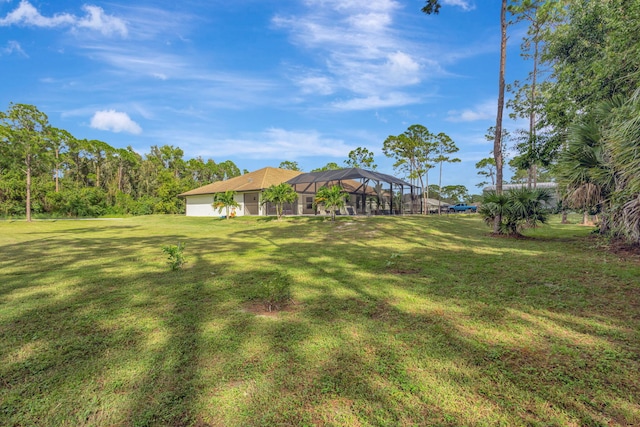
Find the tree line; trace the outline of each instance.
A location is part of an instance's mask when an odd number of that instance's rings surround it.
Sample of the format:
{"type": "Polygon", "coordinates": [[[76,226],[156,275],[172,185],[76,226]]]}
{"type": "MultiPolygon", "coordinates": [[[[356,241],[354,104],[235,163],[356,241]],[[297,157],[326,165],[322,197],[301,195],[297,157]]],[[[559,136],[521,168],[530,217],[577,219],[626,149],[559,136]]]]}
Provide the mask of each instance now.
{"type": "Polygon", "coordinates": [[[196,158],[186,160],[182,149],[171,145],[151,146],[149,152],[142,156],[131,148],[115,148],[102,141],[76,138],[67,131],[51,125],[46,114],[38,110],[35,106],[24,104],[10,104],[6,112],[0,112],[0,216],[25,216],[29,222],[33,214],[45,214],[55,216],[99,216],[109,214],[115,215],[170,214],[184,213],[184,201],[176,195],[202,185],[240,175],[241,171],[232,161],[215,162],[211,159],[196,158]]]}

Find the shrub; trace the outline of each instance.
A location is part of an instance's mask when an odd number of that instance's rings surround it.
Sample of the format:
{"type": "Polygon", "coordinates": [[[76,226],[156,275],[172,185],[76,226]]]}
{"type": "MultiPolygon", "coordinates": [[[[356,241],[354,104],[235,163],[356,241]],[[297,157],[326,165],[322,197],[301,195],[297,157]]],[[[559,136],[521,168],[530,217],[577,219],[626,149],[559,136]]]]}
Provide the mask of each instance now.
{"type": "Polygon", "coordinates": [[[507,191],[499,195],[492,192],[486,195],[483,204],[478,211],[488,226],[493,226],[496,217],[501,216],[501,221],[499,231],[500,234],[517,235],[525,228],[535,227],[547,221],[550,210],[547,205],[552,196],[547,189],[532,189],[522,188],[507,191]]]}
{"type": "Polygon", "coordinates": [[[88,187],[77,189],[71,188],[62,190],[58,193],[50,193],[48,196],[48,202],[51,206],[51,210],[62,215],[78,217],[98,217],[105,214],[107,207],[107,195],[105,191],[99,188],[88,187]]]}
{"type": "Polygon", "coordinates": [[[288,304],[291,300],[290,280],[288,276],[278,273],[272,277],[259,283],[258,291],[258,295],[268,311],[277,310],[288,304]]]}
{"type": "Polygon", "coordinates": [[[182,265],[186,263],[186,260],[183,253],[185,244],[179,242],[177,246],[175,245],[167,245],[162,247],[163,252],[168,255],[168,263],[171,269],[175,271],[182,268],[182,265]]]}

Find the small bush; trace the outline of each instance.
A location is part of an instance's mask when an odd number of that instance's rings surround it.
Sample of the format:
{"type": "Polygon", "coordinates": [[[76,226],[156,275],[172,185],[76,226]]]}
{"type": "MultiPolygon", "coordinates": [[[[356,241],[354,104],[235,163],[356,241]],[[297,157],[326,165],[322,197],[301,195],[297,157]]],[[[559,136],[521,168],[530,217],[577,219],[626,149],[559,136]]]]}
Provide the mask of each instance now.
{"type": "Polygon", "coordinates": [[[392,253],[389,259],[387,260],[385,265],[387,268],[396,267],[398,259],[401,255],[400,253],[392,253]]]}
{"type": "Polygon", "coordinates": [[[178,245],[167,245],[162,247],[162,251],[167,254],[169,259],[168,263],[171,269],[172,270],[176,270],[181,269],[186,260],[183,253],[185,245],[184,243],[178,243],[178,245]]]}
{"type": "Polygon", "coordinates": [[[268,311],[277,310],[288,304],[291,300],[290,280],[287,276],[279,273],[268,279],[263,281],[258,284],[258,294],[268,311]]]}
{"type": "Polygon", "coordinates": [[[492,226],[498,216],[501,220],[498,233],[508,235],[520,235],[523,229],[528,228],[534,228],[541,224],[546,223],[550,211],[547,206],[551,198],[550,192],[545,189],[535,189],[521,188],[507,191],[502,194],[497,194],[494,192],[490,192],[484,197],[484,201],[478,212],[488,226],[492,226]]]}

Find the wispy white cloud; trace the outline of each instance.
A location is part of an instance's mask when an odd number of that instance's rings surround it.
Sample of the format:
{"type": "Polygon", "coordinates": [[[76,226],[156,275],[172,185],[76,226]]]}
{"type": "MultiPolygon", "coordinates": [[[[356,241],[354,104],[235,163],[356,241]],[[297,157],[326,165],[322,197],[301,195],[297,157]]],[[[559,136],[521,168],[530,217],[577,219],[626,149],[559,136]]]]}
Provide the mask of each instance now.
{"type": "Polygon", "coordinates": [[[133,84],[130,95],[147,96],[157,96],[161,94],[167,99],[180,98],[188,92],[192,102],[229,109],[236,109],[248,105],[272,104],[283,101],[281,96],[274,101],[273,93],[278,84],[265,78],[245,75],[241,73],[228,73],[208,68],[201,64],[199,60],[188,55],[182,55],[142,44],[138,44],[133,48],[127,45],[88,43],[79,46],[94,60],[107,64],[110,72],[120,77],[119,84],[133,84]],[[171,84],[149,85],[150,80],[170,83],[171,84]]]}
{"type": "Polygon", "coordinates": [[[76,18],[74,27],[91,29],[99,32],[105,35],[119,34],[124,37],[127,36],[128,30],[125,22],[119,18],[105,14],[103,9],[96,6],[85,5],[82,7],[86,14],[83,18],[76,18]]]}
{"type": "Polygon", "coordinates": [[[171,141],[180,140],[181,146],[190,147],[198,147],[195,151],[195,155],[206,157],[232,157],[236,156],[248,159],[281,159],[285,158],[293,160],[310,157],[321,156],[336,158],[343,158],[356,147],[346,144],[343,140],[328,137],[315,130],[289,130],[281,128],[270,128],[262,131],[243,135],[237,138],[215,138],[210,135],[191,133],[182,130],[171,133],[167,136],[171,141]]]}
{"type": "Polygon", "coordinates": [[[104,110],[102,111],[97,111],[94,115],[91,120],[90,126],[95,129],[111,131],[116,133],[123,132],[139,135],[142,132],[142,128],[125,113],[112,110],[104,110]]]}
{"type": "Polygon", "coordinates": [[[309,72],[292,78],[294,82],[301,90],[303,94],[329,95],[335,92],[335,83],[329,76],[321,75],[321,73],[316,73],[311,71],[309,72]]]}
{"type": "Polygon", "coordinates": [[[81,47],[90,53],[92,58],[103,62],[111,66],[115,69],[124,71],[137,77],[142,76],[147,76],[155,78],[153,79],[166,80],[178,76],[183,76],[185,71],[190,68],[186,60],[180,56],[160,51],[148,50],[145,47],[138,45],[136,49],[132,49],[126,46],[121,46],[102,44],[84,44],[81,47]]]}
{"type": "Polygon", "coordinates": [[[405,88],[419,84],[424,77],[426,59],[415,45],[402,35],[397,24],[398,13],[403,6],[396,0],[307,0],[308,12],[293,16],[276,16],[271,20],[274,25],[289,32],[293,43],[313,54],[321,65],[293,80],[300,87],[303,94],[335,95],[355,98],[352,102],[342,101],[331,103],[338,108],[375,108],[390,105],[401,105],[402,100],[412,104],[414,98],[408,95],[396,96],[405,88]],[[390,92],[397,94],[391,97],[390,92]],[[370,102],[362,102],[368,98],[370,102]]]}
{"type": "Polygon", "coordinates": [[[276,158],[283,157],[295,159],[303,157],[321,156],[340,157],[354,148],[348,146],[341,140],[325,137],[316,131],[293,131],[277,128],[270,128],[251,139],[235,140],[226,140],[222,145],[228,150],[227,155],[243,155],[251,158],[270,157],[276,158]]]}
{"type": "Polygon", "coordinates": [[[108,36],[115,34],[125,37],[127,34],[127,28],[126,24],[122,19],[106,14],[103,9],[97,6],[87,5],[81,6],[86,15],[80,17],[67,13],[56,14],[50,17],[43,16],[28,0],[22,0],[17,8],[7,14],[4,18],[0,18],[0,26],[20,25],[24,26],[48,28],[65,27],[69,27],[74,30],[85,29],[96,31],[108,36]]]}
{"type": "Polygon", "coordinates": [[[16,53],[17,54],[24,57],[28,57],[28,56],[21,46],[17,41],[9,40],[5,46],[0,48],[0,56],[4,55],[8,55],[16,53]]]}
{"type": "Polygon", "coordinates": [[[456,6],[461,8],[465,11],[469,11],[475,9],[475,5],[472,1],[464,0],[443,0],[443,5],[456,6]]]}
{"type": "Polygon", "coordinates": [[[389,107],[395,107],[418,103],[421,99],[404,93],[397,92],[399,93],[390,93],[383,96],[377,95],[359,98],[354,98],[344,101],[337,101],[332,104],[333,107],[339,110],[365,110],[389,107]]]}
{"type": "Polygon", "coordinates": [[[121,5],[113,4],[119,15],[126,21],[128,33],[132,39],[141,40],[163,40],[166,45],[170,45],[174,41],[179,41],[183,43],[189,43],[188,35],[192,29],[192,25],[194,21],[198,21],[202,18],[187,12],[190,8],[186,7],[180,11],[174,9],[166,10],[159,7],[140,6],[137,2],[130,2],[126,5],[120,4],[121,5]]]}
{"type": "Polygon", "coordinates": [[[448,111],[447,121],[454,122],[470,122],[482,120],[495,119],[497,110],[497,104],[495,100],[488,100],[474,106],[474,107],[461,110],[452,110],[448,111]]]}

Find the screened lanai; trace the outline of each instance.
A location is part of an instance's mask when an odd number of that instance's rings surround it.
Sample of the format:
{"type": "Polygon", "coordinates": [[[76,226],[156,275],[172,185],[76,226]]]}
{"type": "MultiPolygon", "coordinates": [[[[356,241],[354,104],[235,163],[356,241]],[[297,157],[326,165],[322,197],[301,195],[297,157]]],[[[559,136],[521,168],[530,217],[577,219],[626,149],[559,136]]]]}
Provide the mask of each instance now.
{"type": "Polygon", "coordinates": [[[304,202],[303,209],[304,213],[311,213],[315,211],[313,204],[313,195],[323,186],[330,187],[334,185],[339,185],[350,195],[349,204],[346,209],[352,209],[355,214],[391,214],[420,213],[421,208],[418,198],[420,188],[391,175],[359,168],[348,168],[344,169],[305,173],[286,181],[294,187],[297,193],[304,195],[304,202]]]}

